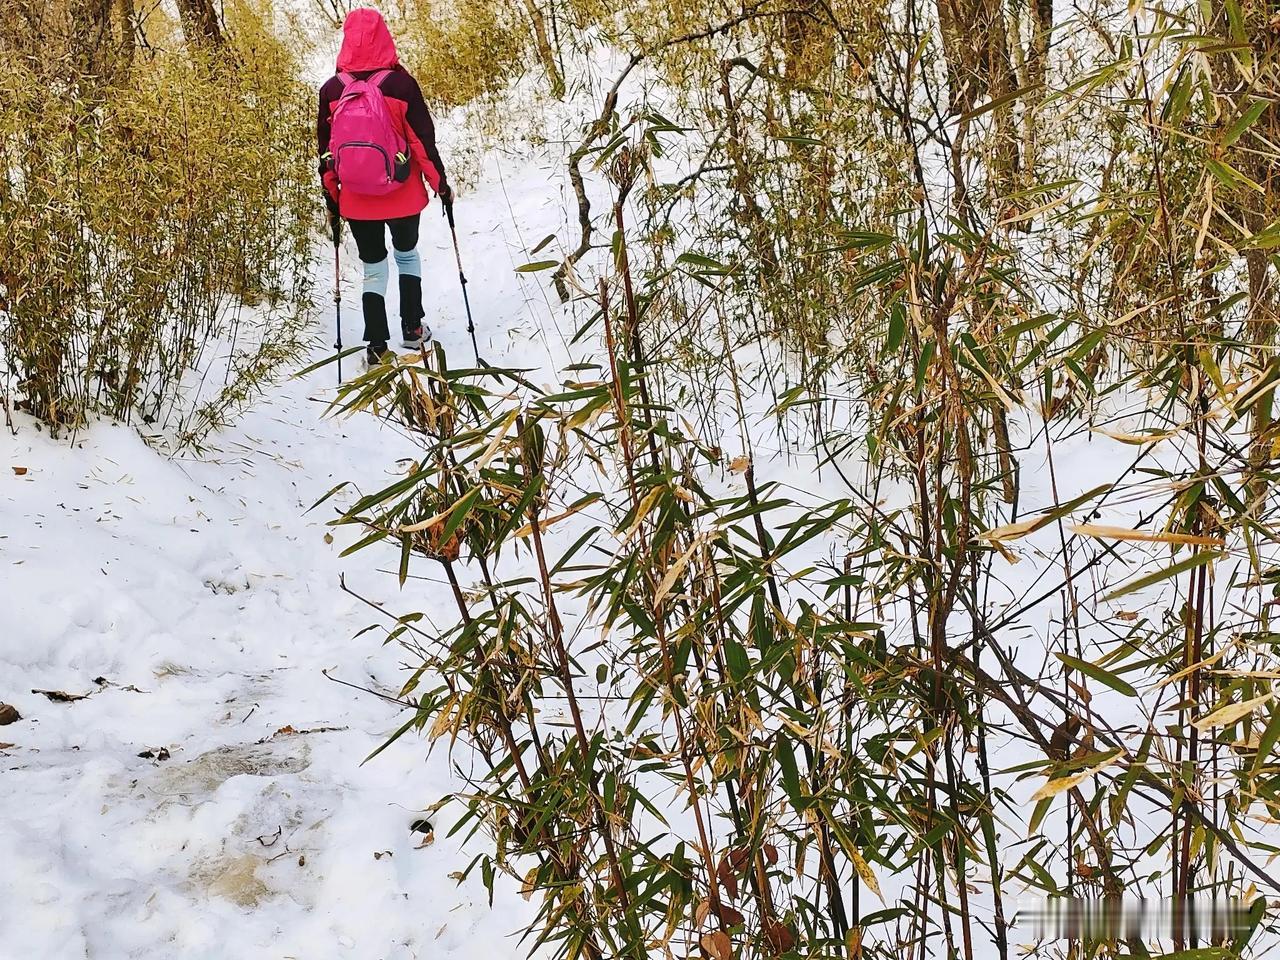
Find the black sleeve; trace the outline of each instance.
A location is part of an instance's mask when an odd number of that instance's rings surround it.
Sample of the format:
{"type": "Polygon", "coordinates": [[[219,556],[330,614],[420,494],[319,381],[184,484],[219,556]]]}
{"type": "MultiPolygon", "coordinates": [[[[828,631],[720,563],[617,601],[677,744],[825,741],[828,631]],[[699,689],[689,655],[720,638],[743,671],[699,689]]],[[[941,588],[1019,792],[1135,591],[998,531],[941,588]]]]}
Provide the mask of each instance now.
{"type": "Polygon", "coordinates": [[[330,116],[332,100],[335,93],[334,86],[335,82],[341,84],[336,77],[331,79],[320,88],[317,121],[317,143],[319,162],[319,172],[322,178],[326,171],[327,165],[326,155],[328,151],[331,131],[330,116]]]}
{"type": "Polygon", "coordinates": [[[439,174],[441,186],[447,183],[447,176],[437,148],[433,121],[428,110],[416,79],[406,73],[407,82],[406,86],[407,98],[406,121],[424,147],[427,157],[439,174]]]}

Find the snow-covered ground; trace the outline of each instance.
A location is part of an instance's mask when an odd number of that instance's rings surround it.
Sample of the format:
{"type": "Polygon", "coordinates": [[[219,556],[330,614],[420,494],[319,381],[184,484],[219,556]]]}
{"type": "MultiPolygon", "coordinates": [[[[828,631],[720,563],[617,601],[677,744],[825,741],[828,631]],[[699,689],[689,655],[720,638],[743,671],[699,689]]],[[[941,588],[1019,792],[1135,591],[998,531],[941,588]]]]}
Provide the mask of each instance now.
{"type": "MultiPolygon", "coordinates": [[[[410,580],[402,596],[374,553],[338,558],[354,531],[325,528],[334,506],[307,509],[341,480],[377,489],[411,450],[404,438],[369,414],[339,421],[324,416],[335,373],[332,366],[275,387],[201,455],[167,459],[126,426],[97,423],[71,444],[52,441],[28,419],[0,438],[0,700],[16,707],[23,719],[0,728],[0,959],[104,958],[307,958],[524,957],[520,936],[535,910],[508,887],[492,909],[478,876],[461,884],[452,876],[469,862],[438,822],[433,843],[411,828],[422,810],[456,786],[444,748],[428,758],[424,740],[407,736],[363,767],[361,762],[406,720],[401,708],[333,680],[395,693],[405,678],[396,646],[382,647],[377,632],[352,637],[380,616],[338,586],[341,573],[353,590],[397,612],[447,610],[431,581],[410,580]],[[66,703],[37,690],[85,696],[66,703]]],[[[515,273],[525,248],[557,228],[563,209],[551,168],[494,155],[486,161],[483,184],[458,201],[459,226],[482,352],[536,366],[561,342],[539,277],[515,273]]],[[[422,241],[430,322],[456,362],[471,360],[447,227],[434,206],[424,216],[422,241]]],[[[348,240],[343,293],[344,342],[360,342],[358,263],[348,240]]],[[[320,280],[316,359],[332,339],[331,285],[320,280]]],[[[318,261],[317,277],[331,276],[332,265],[318,261]]]]}

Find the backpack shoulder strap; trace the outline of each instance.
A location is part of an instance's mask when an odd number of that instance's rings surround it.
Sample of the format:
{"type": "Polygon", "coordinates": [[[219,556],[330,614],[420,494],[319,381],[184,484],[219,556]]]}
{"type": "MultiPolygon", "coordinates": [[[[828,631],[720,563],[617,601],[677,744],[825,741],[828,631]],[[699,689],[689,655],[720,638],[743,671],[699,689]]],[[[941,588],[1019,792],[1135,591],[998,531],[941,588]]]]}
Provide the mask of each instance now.
{"type": "Polygon", "coordinates": [[[354,82],[354,77],[348,72],[344,72],[337,73],[337,77],[342,84],[344,88],[354,82]]]}
{"type": "Polygon", "coordinates": [[[380,89],[383,82],[393,71],[389,69],[384,69],[377,72],[370,77],[368,82],[372,85],[380,89]]]}

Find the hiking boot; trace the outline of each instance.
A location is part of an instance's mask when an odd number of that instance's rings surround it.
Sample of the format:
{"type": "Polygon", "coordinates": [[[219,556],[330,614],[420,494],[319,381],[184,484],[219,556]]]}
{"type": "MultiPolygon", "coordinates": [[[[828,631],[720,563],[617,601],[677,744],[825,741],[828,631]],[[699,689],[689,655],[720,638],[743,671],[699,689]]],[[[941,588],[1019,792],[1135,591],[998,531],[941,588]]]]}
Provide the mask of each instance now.
{"type": "Polygon", "coordinates": [[[429,327],[419,321],[414,324],[402,323],[402,345],[409,349],[421,349],[423,345],[431,340],[432,333],[429,327]]]}
{"type": "Polygon", "coordinates": [[[366,367],[371,368],[388,359],[391,355],[386,343],[368,343],[366,350],[366,367]]]}

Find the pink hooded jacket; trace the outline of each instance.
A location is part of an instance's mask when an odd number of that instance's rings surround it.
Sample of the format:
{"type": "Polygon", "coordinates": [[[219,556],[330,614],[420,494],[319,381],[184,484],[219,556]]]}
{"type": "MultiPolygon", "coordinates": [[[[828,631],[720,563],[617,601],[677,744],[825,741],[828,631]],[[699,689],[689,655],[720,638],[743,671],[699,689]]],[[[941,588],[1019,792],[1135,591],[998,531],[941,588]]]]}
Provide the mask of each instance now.
{"type": "Polygon", "coordinates": [[[433,123],[417,82],[400,66],[393,38],[381,14],[369,7],[352,10],[343,23],[344,39],[336,63],[338,73],[320,88],[317,134],[322,182],[329,195],[338,201],[340,214],[347,220],[386,220],[418,214],[428,205],[428,195],[423,178],[437,194],[447,185],[444,167],[436,147],[433,123]],[[333,108],[346,85],[339,74],[347,73],[363,79],[381,70],[391,70],[380,85],[397,130],[409,145],[411,164],[408,180],[392,192],[378,196],[364,195],[341,189],[325,157],[330,151],[330,127],[333,108]]]}

